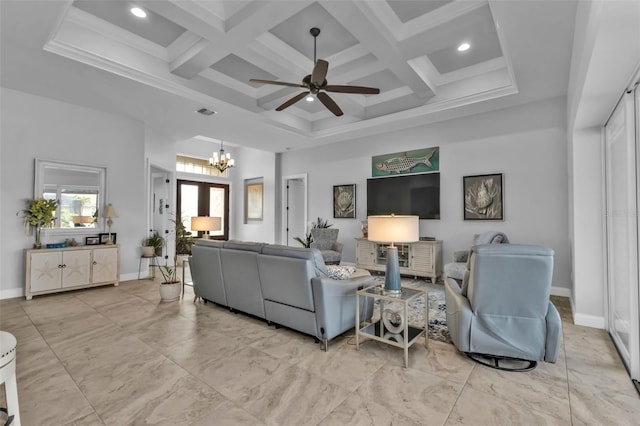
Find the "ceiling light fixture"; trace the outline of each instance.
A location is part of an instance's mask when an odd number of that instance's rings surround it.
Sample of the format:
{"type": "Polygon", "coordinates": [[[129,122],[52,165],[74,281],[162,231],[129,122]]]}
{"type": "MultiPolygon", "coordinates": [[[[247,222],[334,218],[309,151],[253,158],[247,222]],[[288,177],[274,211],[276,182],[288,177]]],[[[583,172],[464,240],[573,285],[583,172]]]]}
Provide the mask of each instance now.
{"type": "Polygon", "coordinates": [[[131,13],[135,16],[139,18],[145,18],[147,17],[147,13],[142,9],[138,7],[132,7],[130,10],[131,13]]]}
{"type": "Polygon", "coordinates": [[[314,97],[314,96],[310,94],[304,99],[308,102],[313,102],[315,98],[314,97]]]}
{"type": "Polygon", "coordinates": [[[229,168],[233,168],[235,165],[235,160],[230,157],[232,156],[228,153],[225,154],[223,147],[223,141],[221,141],[221,147],[219,152],[214,152],[212,157],[209,160],[209,165],[216,168],[221,172],[223,172],[229,168]]]}
{"type": "Polygon", "coordinates": [[[203,107],[195,111],[198,113],[206,116],[210,116],[216,114],[217,112],[203,107]]]}
{"type": "Polygon", "coordinates": [[[468,50],[471,47],[469,43],[465,42],[461,44],[460,44],[457,49],[459,52],[463,52],[468,50]]]}

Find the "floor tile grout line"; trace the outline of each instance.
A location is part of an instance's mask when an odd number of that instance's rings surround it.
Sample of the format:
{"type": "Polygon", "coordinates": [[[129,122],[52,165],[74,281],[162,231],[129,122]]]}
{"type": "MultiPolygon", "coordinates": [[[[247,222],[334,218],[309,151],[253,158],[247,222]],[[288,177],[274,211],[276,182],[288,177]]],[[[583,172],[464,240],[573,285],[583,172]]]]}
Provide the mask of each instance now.
{"type": "MultiPolygon", "coordinates": [[[[74,384],[79,393],[81,394],[87,403],[91,408],[98,419],[104,424],[106,424],[102,418],[97,411],[95,407],[87,397],[87,395],[83,392],[81,388],[69,371],[58,355],[50,345],[50,344],[38,327],[33,321],[31,317],[27,314],[32,324],[36,329],[47,346],[49,350],[55,357],[57,361],[64,370],[68,377],[74,384]]],[[[68,422],[65,424],[70,424],[83,417],[79,417],[68,422]]],[[[78,298],[74,296],[75,300],[78,298]]],[[[92,306],[91,309],[95,310],[92,306]]],[[[81,299],[80,301],[84,303],[81,299]]]]}

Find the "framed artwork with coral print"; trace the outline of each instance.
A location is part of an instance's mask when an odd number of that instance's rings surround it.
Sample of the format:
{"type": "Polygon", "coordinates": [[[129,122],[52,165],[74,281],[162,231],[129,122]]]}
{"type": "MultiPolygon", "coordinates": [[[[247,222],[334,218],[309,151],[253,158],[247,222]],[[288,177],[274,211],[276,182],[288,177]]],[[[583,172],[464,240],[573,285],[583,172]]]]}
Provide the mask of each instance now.
{"type": "Polygon", "coordinates": [[[346,185],[337,185],[333,187],[333,193],[334,211],[333,218],[356,218],[356,184],[348,184],[346,185]]]}
{"type": "Polygon", "coordinates": [[[503,176],[502,172],[495,174],[468,176],[463,177],[464,216],[464,220],[479,220],[504,221],[504,205],[503,176]]]}

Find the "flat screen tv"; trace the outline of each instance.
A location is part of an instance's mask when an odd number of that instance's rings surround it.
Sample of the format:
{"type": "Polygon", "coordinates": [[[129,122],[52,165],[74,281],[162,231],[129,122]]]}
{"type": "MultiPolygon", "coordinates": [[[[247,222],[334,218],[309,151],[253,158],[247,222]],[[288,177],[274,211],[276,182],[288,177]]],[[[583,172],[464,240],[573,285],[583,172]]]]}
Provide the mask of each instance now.
{"type": "Polygon", "coordinates": [[[372,178],[367,180],[367,215],[395,214],[412,215],[417,215],[422,219],[440,219],[440,173],[435,173],[405,175],[396,177],[372,178]]]}

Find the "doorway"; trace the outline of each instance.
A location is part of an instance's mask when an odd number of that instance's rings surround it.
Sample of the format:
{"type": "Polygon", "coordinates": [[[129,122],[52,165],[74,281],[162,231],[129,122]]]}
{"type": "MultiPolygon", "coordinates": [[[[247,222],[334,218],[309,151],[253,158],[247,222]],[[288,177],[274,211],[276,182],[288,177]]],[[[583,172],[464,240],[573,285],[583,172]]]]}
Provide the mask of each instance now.
{"type": "Polygon", "coordinates": [[[282,240],[284,245],[290,246],[299,244],[293,239],[299,237],[304,240],[307,229],[307,174],[287,176],[283,177],[283,231],[282,240]]]}
{"type": "Polygon", "coordinates": [[[171,180],[173,176],[172,171],[150,164],[149,171],[149,185],[150,191],[149,208],[149,235],[156,233],[164,238],[166,242],[164,249],[163,256],[166,260],[169,254],[173,249],[173,239],[167,238],[171,228],[169,221],[170,217],[169,213],[172,202],[172,193],[171,180]]]}
{"type": "Polygon", "coordinates": [[[202,237],[204,231],[193,231],[191,228],[191,217],[198,216],[202,216],[221,217],[221,222],[222,226],[220,230],[212,230],[209,232],[210,238],[220,240],[228,240],[229,236],[229,185],[225,184],[184,180],[179,179],[177,182],[177,208],[178,216],[183,222],[187,230],[202,237]]]}

